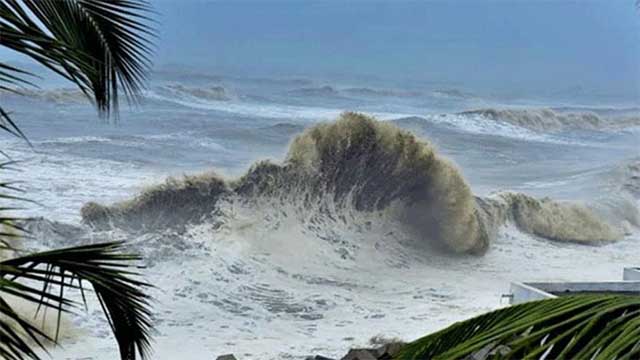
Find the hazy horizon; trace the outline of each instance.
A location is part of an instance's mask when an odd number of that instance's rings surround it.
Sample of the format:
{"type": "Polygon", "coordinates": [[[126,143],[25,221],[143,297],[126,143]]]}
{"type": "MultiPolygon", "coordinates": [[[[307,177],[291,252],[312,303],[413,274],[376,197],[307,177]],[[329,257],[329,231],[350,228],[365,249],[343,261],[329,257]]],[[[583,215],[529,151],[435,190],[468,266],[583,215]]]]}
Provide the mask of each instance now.
{"type": "Polygon", "coordinates": [[[160,36],[156,64],[180,63],[225,73],[241,73],[254,75],[277,75],[335,77],[369,77],[399,81],[436,81],[462,85],[467,88],[489,91],[557,91],[578,87],[605,94],[632,94],[636,100],[640,95],[639,39],[639,19],[633,1],[548,1],[536,2],[512,1],[388,2],[354,1],[346,3],[289,1],[285,2],[181,2],[157,0],[154,4],[160,14],[160,36]]]}
{"type": "MultiPolygon", "coordinates": [[[[282,1],[277,3],[260,1],[184,1],[152,0],[153,8],[158,14],[155,66],[160,69],[168,64],[179,64],[194,70],[202,70],[214,73],[256,76],[301,76],[345,79],[371,79],[403,85],[413,82],[437,82],[483,92],[552,95],[557,92],[579,92],[601,97],[616,97],[636,102],[640,97],[640,31],[640,17],[632,0],[574,2],[570,1],[489,1],[485,2],[459,1],[399,2],[380,1],[322,2],[282,1]]],[[[8,60],[20,59],[4,50],[1,54],[8,60]]]]}

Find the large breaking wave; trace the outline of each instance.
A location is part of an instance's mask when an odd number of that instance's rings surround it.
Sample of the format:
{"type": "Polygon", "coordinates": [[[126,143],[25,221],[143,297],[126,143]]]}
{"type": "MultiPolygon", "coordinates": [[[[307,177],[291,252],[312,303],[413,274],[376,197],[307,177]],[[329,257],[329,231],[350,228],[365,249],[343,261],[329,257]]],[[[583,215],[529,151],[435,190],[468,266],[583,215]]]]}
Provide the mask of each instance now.
{"type": "Polygon", "coordinates": [[[149,188],[130,200],[108,206],[88,202],[81,211],[84,223],[100,230],[118,228],[136,232],[143,232],[166,228],[179,229],[189,224],[224,222],[222,206],[231,202],[258,209],[254,215],[277,216],[278,212],[293,208],[293,212],[312,232],[325,233],[330,223],[359,213],[365,217],[373,214],[397,225],[419,244],[427,244],[455,252],[479,254],[485,252],[501,226],[507,222],[513,222],[521,231],[549,239],[593,244],[621,239],[623,233],[589,207],[575,203],[558,202],[548,199],[536,199],[523,194],[503,193],[483,198],[475,197],[457,167],[437,153],[430,144],[388,122],[380,122],[361,114],[345,113],[335,122],[319,124],[294,138],[284,163],[267,161],[257,162],[242,178],[226,180],[212,173],[169,180],[164,184],[149,188]]]}

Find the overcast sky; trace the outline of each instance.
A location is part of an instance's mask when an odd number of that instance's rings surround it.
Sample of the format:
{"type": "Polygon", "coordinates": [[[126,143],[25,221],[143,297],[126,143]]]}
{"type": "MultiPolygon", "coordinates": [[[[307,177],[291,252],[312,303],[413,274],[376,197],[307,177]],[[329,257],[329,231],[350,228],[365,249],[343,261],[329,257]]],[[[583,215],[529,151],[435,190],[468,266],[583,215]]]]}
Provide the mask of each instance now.
{"type": "Polygon", "coordinates": [[[176,63],[196,65],[220,71],[256,74],[327,75],[374,75],[384,78],[404,78],[458,82],[471,86],[503,88],[524,87],[535,89],[580,86],[612,92],[639,92],[640,76],[640,15],[634,6],[635,0],[565,1],[512,0],[494,1],[473,0],[463,1],[325,1],[321,2],[299,1],[219,1],[151,0],[158,13],[160,37],[157,46],[156,64],[176,63]]]}

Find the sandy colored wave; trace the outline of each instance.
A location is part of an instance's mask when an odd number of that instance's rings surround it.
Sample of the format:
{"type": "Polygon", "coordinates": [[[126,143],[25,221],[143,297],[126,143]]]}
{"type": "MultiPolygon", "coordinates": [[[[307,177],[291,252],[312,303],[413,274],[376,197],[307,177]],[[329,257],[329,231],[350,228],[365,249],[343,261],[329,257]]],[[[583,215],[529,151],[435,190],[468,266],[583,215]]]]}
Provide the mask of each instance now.
{"type": "Polygon", "coordinates": [[[89,203],[82,208],[83,222],[99,229],[115,227],[144,232],[159,228],[180,228],[190,223],[217,222],[217,205],[221,200],[233,198],[249,202],[259,198],[279,199],[283,202],[298,202],[300,208],[329,213],[341,208],[364,212],[386,212],[415,236],[417,240],[438,246],[454,252],[483,253],[497,235],[501,226],[508,222],[514,222],[521,231],[552,240],[591,244],[614,241],[624,235],[590,208],[582,204],[540,199],[517,193],[503,193],[483,198],[475,197],[460,171],[451,161],[439,155],[431,144],[388,122],[381,122],[362,114],[344,113],[334,122],[318,124],[294,138],[284,162],[261,161],[255,164],[240,178],[228,180],[211,173],[177,179],[169,179],[166,183],[148,188],[133,199],[109,206],[89,203]]]}

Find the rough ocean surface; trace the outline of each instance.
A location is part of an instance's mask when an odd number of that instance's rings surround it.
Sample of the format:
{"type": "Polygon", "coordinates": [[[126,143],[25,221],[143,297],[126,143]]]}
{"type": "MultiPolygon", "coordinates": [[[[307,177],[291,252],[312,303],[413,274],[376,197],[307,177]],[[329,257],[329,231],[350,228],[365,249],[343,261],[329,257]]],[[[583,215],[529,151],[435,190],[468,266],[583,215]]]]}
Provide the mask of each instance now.
{"type": "MultiPolygon", "coordinates": [[[[101,123],[73,90],[47,89],[20,97],[3,93],[3,105],[13,110],[35,148],[6,137],[2,149],[14,158],[24,160],[23,171],[2,175],[13,180],[24,180],[31,197],[42,203],[25,214],[41,218],[30,225],[35,238],[24,242],[26,248],[41,249],[124,238],[145,257],[145,279],[154,284],[155,359],[202,359],[229,352],[246,359],[301,359],[310,354],[342,355],[347,348],[364,345],[375,335],[411,340],[450,323],[503,305],[511,280],[620,280],[623,266],[636,265],[640,246],[640,151],[637,146],[637,109],[632,106],[547,103],[536,108],[484,98],[470,91],[429,88],[400,89],[372,84],[336,84],[305,79],[253,79],[156,75],[141,107],[123,113],[118,124],[101,123]],[[354,113],[332,123],[345,110],[362,112],[387,122],[378,122],[354,113]]],[[[51,353],[57,359],[113,359],[116,345],[96,305],[89,312],[67,319],[73,335],[51,353]]]]}

